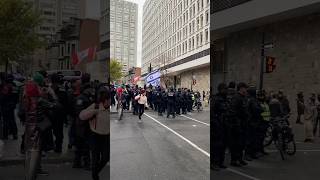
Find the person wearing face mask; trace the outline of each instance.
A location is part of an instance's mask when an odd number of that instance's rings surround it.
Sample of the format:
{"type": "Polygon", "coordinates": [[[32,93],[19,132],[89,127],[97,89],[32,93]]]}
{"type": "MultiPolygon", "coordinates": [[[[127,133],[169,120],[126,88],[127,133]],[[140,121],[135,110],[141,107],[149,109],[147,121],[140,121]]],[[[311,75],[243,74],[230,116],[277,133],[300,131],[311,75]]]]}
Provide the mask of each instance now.
{"type": "Polygon", "coordinates": [[[211,155],[212,154],[210,162],[211,162],[211,166],[210,164],[211,169],[217,171],[221,169],[225,169],[227,167],[224,165],[225,153],[227,145],[227,123],[226,123],[228,116],[228,110],[229,106],[227,98],[227,88],[226,84],[222,83],[218,85],[218,92],[214,98],[212,107],[213,112],[211,113],[210,114],[210,118],[212,126],[210,126],[211,130],[210,131],[211,135],[210,142],[211,155]]]}
{"type": "Polygon", "coordinates": [[[248,121],[248,107],[247,90],[248,86],[244,83],[239,83],[237,87],[238,92],[232,97],[229,114],[230,118],[228,119],[230,124],[229,135],[230,147],[231,157],[231,161],[230,165],[233,166],[238,167],[247,165],[248,163],[243,160],[244,151],[246,142],[246,133],[248,121]]]}
{"type": "Polygon", "coordinates": [[[99,174],[100,172],[110,160],[110,120],[109,116],[110,112],[110,93],[109,88],[101,85],[97,93],[97,97],[96,102],[91,104],[91,105],[80,113],[79,118],[85,121],[89,121],[91,133],[90,131],[90,139],[92,159],[92,176],[93,180],[99,180],[99,174]]]}

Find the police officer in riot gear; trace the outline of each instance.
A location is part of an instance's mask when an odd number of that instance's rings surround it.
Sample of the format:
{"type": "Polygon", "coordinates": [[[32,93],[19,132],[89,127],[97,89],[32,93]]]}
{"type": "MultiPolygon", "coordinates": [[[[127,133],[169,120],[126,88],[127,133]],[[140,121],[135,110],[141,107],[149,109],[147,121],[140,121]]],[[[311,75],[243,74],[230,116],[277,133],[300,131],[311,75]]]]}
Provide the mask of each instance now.
{"type": "Polygon", "coordinates": [[[247,94],[247,85],[244,83],[239,83],[237,87],[238,93],[233,97],[231,101],[228,121],[229,121],[230,126],[228,138],[230,148],[231,156],[231,165],[237,167],[242,166],[247,164],[248,163],[243,160],[243,155],[245,147],[246,139],[246,133],[248,117],[248,101],[246,96],[247,94]]]}
{"type": "Polygon", "coordinates": [[[225,154],[227,143],[227,128],[228,108],[227,93],[227,89],[226,84],[222,83],[218,85],[218,93],[214,98],[212,102],[212,109],[213,111],[210,115],[211,124],[212,124],[210,132],[211,132],[211,140],[210,144],[211,154],[212,154],[210,162],[211,162],[211,169],[215,170],[219,170],[220,168],[224,169],[227,167],[224,164],[225,154]]]}
{"type": "Polygon", "coordinates": [[[55,151],[56,153],[60,153],[62,152],[63,134],[63,126],[67,121],[67,115],[68,103],[68,94],[63,85],[63,76],[58,74],[53,74],[51,78],[52,85],[51,87],[57,97],[57,101],[58,106],[55,111],[52,115],[53,115],[52,120],[53,118],[53,133],[55,137],[55,151]]]}
{"type": "Polygon", "coordinates": [[[261,125],[262,118],[261,114],[263,110],[259,102],[256,97],[256,88],[251,86],[248,90],[248,96],[249,94],[248,103],[248,112],[250,116],[248,120],[248,125],[246,139],[246,160],[248,160],[257,159],[258,147],[259,140],[258,137],[258,130],[260,123],[261,125]]]}
{"type": "Polygon", "coordinates": [[[180,115],[181,113],[181,102],[182,104],[181,100],[182,98],[181,89],[180,87],[176,93],[176,103],[175,110],[177,115],[180,115]]]}
{"type": "Polygon", "coordinates": [[[76,118],[74,122],[75,126],[75,147],[76,145],[75,156],[73,166],[73,168],[80,168],[84,167],[86,169],[90,169],[90,156],[89,141],[88,136],[89,138],[90,130],[89,121],[81,121],[79,117],[80,112],[85,109],[89,106],[94,102],[94,95],[95,91],[93,87],[91,87],[90,82],[90,75],[88,74],[84,74],[82,78],[82,83],[81,94],[76,99],[75,109],[75,113],[77,114],[76,118]],[[82,163],[82,158],[84,162],[84,164],[82,164],[82,163]]]}
{"type": "Polygon", "coordinates": [[[163,105],[162,99],[163,99],[161,90],[159,87],[156,93],[156,100],[157,104],[158,114],[160,116],[162,116],[163,110],[162,103],[163,105]]]}
{"type": "Polygon", "coordinates": [[[181,104],[182,114],[187,114],[187,105],[188,99],[187,101],[188,98],[187,93],[185,88],[182,93],[181,100],[181,104]]]}
{"type": "Polygon", "coordinates": [[[175,118],[175,114],[176,100],[176,96],[173,88],[170,88],[169,92],[167,94],[167,117],[168,119],[170,115],[174,116],[172,117],[175,118]]]}

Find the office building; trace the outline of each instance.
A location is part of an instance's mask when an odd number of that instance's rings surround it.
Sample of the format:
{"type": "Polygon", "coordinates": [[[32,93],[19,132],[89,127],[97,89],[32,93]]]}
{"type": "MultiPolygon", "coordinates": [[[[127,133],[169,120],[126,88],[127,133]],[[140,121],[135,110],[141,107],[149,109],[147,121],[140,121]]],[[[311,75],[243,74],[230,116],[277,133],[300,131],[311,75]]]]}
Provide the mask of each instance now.
{"type": "Polygon", "coordinates": [[[210,35],[209,31],[210,19],[210,0],[147,0],[144,5],[143,10],[143,28],[142,51],[142,73],[145,77],[150,70],[160,69],[162,74],[162,86],[171,86],[186,88],[192,88],[193,90],[208,91],[210,82],[209,76],[210,72],[210,35]]]}
{"type": "Polygon", "coordinates": [[[110,58],[115,59],[122,63],[123,67],[123,73],[128,73],[129,69],[136,66],[137,60],[137,32],[138,10],[138,5],[134,3],[123,0],[111,0],[110,3],[110,58]]]}

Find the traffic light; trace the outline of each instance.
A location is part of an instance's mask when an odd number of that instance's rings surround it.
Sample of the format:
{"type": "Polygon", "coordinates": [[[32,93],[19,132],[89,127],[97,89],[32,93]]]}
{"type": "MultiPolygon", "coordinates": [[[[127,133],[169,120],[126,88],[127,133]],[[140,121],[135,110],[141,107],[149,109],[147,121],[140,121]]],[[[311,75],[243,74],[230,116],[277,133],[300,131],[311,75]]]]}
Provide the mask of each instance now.
{"type": "Polygon", "coordinates": [[[268,56],[266,58],[266,73],[270,73],[274,71],[276,67],[275,58],[276,57],[272,57],[268,56]]]}

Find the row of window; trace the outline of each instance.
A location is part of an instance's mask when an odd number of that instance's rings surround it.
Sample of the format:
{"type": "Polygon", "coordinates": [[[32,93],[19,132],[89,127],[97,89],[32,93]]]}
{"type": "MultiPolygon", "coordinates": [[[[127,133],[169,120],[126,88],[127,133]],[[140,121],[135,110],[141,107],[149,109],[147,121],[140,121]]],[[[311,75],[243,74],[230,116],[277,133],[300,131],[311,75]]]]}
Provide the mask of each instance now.
{"type": "MultiPolygon", "coordinates": [[[[210,1],[207,1],[206,7],[205,4],[205,0],[198,0],[197,2],[194,0],[190,1],[187,0],[183,1],[170,1],[174,5],[179,4],[173,11],[166,16],[166,19],[161,22],[162,16],[165,16],[165,13],[168,14],[168,11],[163,10],[162,14],[158,15],[159,17],[154,16],[160,13],[156,11],[161,11],[162,8],[152,9],[157,12],[150,11],[151,14],[146,15],[146,13],[144,14],[143,39],[143,57],[147,57],[150,58],[151,51],[152,51],[161,44],[161,47],[169,41],[170,47],[174,46],[175,44],[180,42],[191,36],[195,33],[201,30],[204,26],[209,24],[210,18],[209,11],[207,10],[195,18],[194,16],[198,13],[204,10],[204,7],[209,8],[210,1]],[[177,18],[175,18],[178,13],[181,15],[177,18]],[[152,23],[147,21],[152,18],[152,23]],[[182,14],[179,12],[185,12],[182,14]],[[187,7],[192,6],[189,8],[187,7]]],[[[169,4],[166,10],[172,10],[172,4],[169,4]]],[[[149,6],[158,7],[157,4],[146,4],[149,6]]],[[[166,4],[161,1],[160,4],[166,4]]],[[[161,49],[165,50],[164,48],[161,49]]]]}
{"type": "Polygon", "coordinates": [[[149,36],[148,39],[146,37],[143,41],[143,49],[148,53],[148,49],[152,49],[154,46],[158,46],[160,44],[165,43],[166,40],[172,41],[172,44],[175,44],[180,41],[192,35],[198,31],[200,31],[205,25],[209,25],[209,14],[206,14],[205,21],[204,20],[204,16],[202,13],[201,15],[187,25],[186,25],[181,29],[176,32],[173,28],[176,28],[174,23],[171,28],[166,30],[167,31],[162,32],[159,34],[156,32],[149,36]]]}
{"type": "Polygon", "coordinates": [[[209,43],[210,38],[209,32],[210,34],[209,29],[207,29],[203,32],[201,32],[196,35],[191,37],[187,40],[184,41],[180,44],[175,47],[172,48],[167,46],[168,45],[158,47],[158,48],[153,49],[152,53],[148,56],[150,57],[144,57],[144,59],[155,59],[157,58],[159,54],[161,54],[160,56],[164,59],[170,60],[169,61],[174,59],[198,48],[204,45],[209,43]],[[169,49],[168,51],[166,50],[169,49]],[[165,51],[164,53],[162,52],[165,51]]]}

